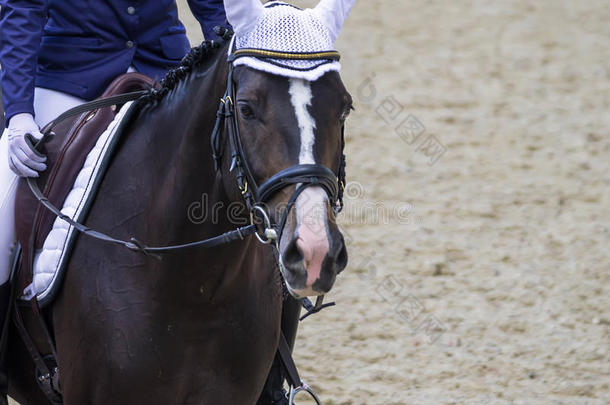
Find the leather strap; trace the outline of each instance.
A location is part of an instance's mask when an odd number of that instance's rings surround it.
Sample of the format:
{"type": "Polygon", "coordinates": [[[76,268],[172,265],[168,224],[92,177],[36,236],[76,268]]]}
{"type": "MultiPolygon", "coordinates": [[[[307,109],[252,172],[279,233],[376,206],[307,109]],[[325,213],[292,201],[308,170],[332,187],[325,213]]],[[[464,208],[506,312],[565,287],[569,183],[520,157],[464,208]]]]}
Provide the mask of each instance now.
{"type": "Polygon", "coordinates": [[[18,304],[15,302],[14,315],[14,322],[25,346],[29,353],[33,361],[38,372],[39,386],[48,400],[52,403],[61,403],[61,398],[59,394],[53,387],[53,379],[54,373],[49,368],[41,355],[37,349],[35,344],[32,340],[23,321],[18,304]]]}
{"type": "MultiPolygon", "coordinates": [[[[124,246],[131,250],[154,256],[161,253],[167,253],[190,248],[209,248],[245,238],[257,232],[256,225],[250,224],[208,239],[183,244],[157,247],[149,247],[134,237],[127,241],[116,238],[90,228],[78,222],[63,214],[60,209],[53,205],[41,191],[35,178],[27,178],[27,183],[31,191],[41,204],[55,215],[65,221],[79,232],[99,240],[110,243],[124,246]]],[[[46,126],[45,134],[35,147],[38,147],[46,142],[52,134],[52,130],[57,124],[70,117],[97,109],[125,103],[136,100],[147,93],[147,91],[138,91],[105,98],[85,103],[66,111],[46,126]]]]}
{"type": "Polygon", "coordinates": [[[48,136],[56,125],[68,118],[101,108],[124,104],[130,101],[133,101],[148,93],[148,91],[144,90],[141,91],[126,93],[91,101],[77,106],[66,111],[45,126],[46,129],[44,135],[48,136]]]}
{"type": "Polygon", "coordinates": [[[279,353],[281,362],[287,374],[287,380],[290,386],[294,387],[298,387],[302,385],[301,379],[298,372],[296,365],[292,357],[291,351],[283,332],[280,332],[280,338],[278,348],[278,353],[279,353]]]}
{"type": "Polygon", "coordinates": [[[27,182],[32,192],[43,206],[44,206],[59,218],[65,221],[79,232],[86,235],[102,241],[123,246],[131,250],[151,255],[173,252],[179,250],[191,248],[209,248],[234,241],[243,239],[247,236],[254,234],[257,229],[256,224],[247,225],[211,238],[184,244],[156,247],[150,247],[133,237],[128,241],[118,239],[101,232],[95,230],[73,220],[64,214],[47,199],[39,188],[35,178],[27,178],[27,182]]]}
{"type": "Polygon", "coordinates": [[[271,177],[260,186],[257,191],[259,200],[263,202],[269,201],[275,193],[291,184],[306,183],[314,183],[323,187],[331,199],[331,204],[336,201],[338,193],[338,185],[337,176],[331,170],[324,166],[316,164],[300,164],[288,168],[277,173],[271,177]]]}

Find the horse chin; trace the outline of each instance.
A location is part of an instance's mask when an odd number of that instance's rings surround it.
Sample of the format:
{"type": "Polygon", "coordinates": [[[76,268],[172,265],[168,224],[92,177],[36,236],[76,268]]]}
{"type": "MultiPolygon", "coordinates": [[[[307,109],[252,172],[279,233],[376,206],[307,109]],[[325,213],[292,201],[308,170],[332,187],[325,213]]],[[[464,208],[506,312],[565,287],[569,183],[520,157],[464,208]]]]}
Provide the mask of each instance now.
{"type": "Polygon", "coordinates": [[[318,296],[323,295],[326,293],[324,292],[316,291],[311,287],[303,289],[292,289],[289,285],[288,283],[285,283],[289,293],[296,299],[301,299],[307,297],[318,296]]]}
{"type": "Polygon", "coordinates": [[[298,239],[294,239],[290,244],[294,248],[285,250],[280,256],[280,264],[287,289],[293,297],[299,298],[323,295],[329,291],[334,283],[335,276],[332,271],[332,264],[328,259],[320,260],[320,263],[308,263],[294,247],[298,245],[298,239]]]}
{"type": "Polygon", "coordinates": [[[336,273],[331,274],[327,272],[322,272],[322,277],[318,278],[312,283],[308,282],[308,272],[305,266],[301,266],[297,269],[293,268],[288,268],[284,265],[283,260],[280,260],[280,265],[287,290],[294,298],[298,299],[306,297],[314,297],[326,294],[330,291],[336,278],[336,273]]]}

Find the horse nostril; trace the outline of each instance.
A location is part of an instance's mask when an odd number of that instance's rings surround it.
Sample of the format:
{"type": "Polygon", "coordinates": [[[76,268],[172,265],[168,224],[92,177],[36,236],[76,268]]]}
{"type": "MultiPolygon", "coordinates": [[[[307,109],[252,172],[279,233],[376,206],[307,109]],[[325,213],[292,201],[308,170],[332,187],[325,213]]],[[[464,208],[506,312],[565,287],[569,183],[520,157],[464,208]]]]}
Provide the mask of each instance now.
{"type": "Polygon", "coordinates": [[[344,270],[347,265],[348,260],[348,256],[347,249],[344,243],[343,243],[336,262],[337,269],[337,273],[339,273],[344,270]]]}
{"type": "Polygon", "coordinates": [[[282,262],[284,266],[284,277],[287,284],[291,289],[296,290],[305,288],[307,279],[307,271],[305,267],[304,257],[297,243],[298,238],[291,239],[282,254],[282,262]]]}
{"type": "Polygon", "coordinates": [[[347,265],[348,257],[347,248],[343,237],[340,233],[340,238],[338,242],[340,247],[336,255],[335,264],[337,270],[337,274],[344,270],[347,265]]]}
{"type": "Polygon", "coordinates": [[[283,262],[285,266],[291,269],[302,265],[304,257],[297,243],[298,238],[293,238],[289,243],[284,252],[283,257],[283,262]]]}

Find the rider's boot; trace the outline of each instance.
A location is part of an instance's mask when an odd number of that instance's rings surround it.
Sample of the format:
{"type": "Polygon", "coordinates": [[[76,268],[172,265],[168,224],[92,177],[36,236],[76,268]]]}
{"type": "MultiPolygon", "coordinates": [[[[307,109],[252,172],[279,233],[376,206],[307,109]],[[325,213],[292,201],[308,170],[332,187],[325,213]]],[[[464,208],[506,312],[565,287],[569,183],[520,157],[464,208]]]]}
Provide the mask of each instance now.
{"type": "Polygon", "coordinates": [[[1,339],[0,348],[0,405],[7,405],[8,403],[7,397],[8,387],[8,371],[6,367],[6,353],[5,351],[6,347],[7,333],[6,328],[7,330],[9,303],[11,288],[9,280],[0,286],[0,335],[1,339]]]}
{"type": "MultiPolygon", "coordinates": [[[[285,370],[283,368],[277,352],[262,393],[256,405],[287,405],[288,401],[285,395],[286,393],[283,386],[286,378],[285,370]]],[[[288,295],[283,302],[281,325],[281,329],[286,339],[291,351],[292,351],[294,346],[299,320],[301,305],[299,301],[288,295]]]]}

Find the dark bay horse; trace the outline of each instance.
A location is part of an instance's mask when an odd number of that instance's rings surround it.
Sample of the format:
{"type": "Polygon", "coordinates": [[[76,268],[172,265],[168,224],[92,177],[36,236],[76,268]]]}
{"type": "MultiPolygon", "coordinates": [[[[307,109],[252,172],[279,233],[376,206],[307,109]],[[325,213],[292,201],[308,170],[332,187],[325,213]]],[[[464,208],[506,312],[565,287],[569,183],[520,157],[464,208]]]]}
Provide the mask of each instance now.
{"type": "MultiPolygon", "coordinates": [[[[271,246],[259,243],[253,236],[212,249],[188,250],[166,255],[160,260],[83,236],[78,238],[60,294],[47,311],[55,337],[64,405],[105,404],[255,404],[260,394],[277,349],[282,301],[282,281],[271,246]]],[[[229,137],[222,137],[220,167],[216,171],[210,141],[218,106],[228,84],[227,44],[218,49],[206,42],[185,58],[184,67],[170,73],[130,124],[120,148],[108,170],[85,224],[122,239],[136,235],[151,245],[172,245],[210,237],[245,224],[250,220],[232,169],[229,137]],[[194,202],[204,202],[205,221],[194,220],[190,214],[194,202]]],[[[303,139],[303,119],[311,120],[313,139],[309,139],[312,159],[338,173],[342,154],[341,133],[344,120],[351,107],[351,99],[336,72],[330,72],[314,82],[280,77],[237,66],[233,76],[238,127],[253,178],[261,183],[281,170],[300,164],[303,139]]],[[[334,220],[332,205],[321,187],[310,187],[287,217],[279,246],[287,286],[295,296],[327,293],[347,261],[344,242],[334,220]]],[[[11,385],[10,394],[23,405],[48,404],[32,377],[33,366],[25,349],[13,339],[10,355],[11,385]]],[[[265,206],[273,222],[278,224],[296,185],[291,185],[278,191],[265,206]]]]}

